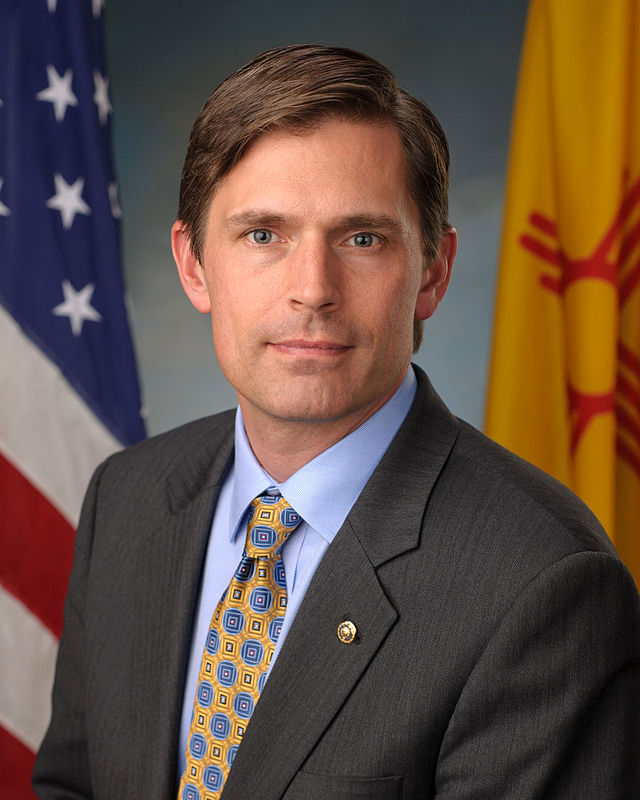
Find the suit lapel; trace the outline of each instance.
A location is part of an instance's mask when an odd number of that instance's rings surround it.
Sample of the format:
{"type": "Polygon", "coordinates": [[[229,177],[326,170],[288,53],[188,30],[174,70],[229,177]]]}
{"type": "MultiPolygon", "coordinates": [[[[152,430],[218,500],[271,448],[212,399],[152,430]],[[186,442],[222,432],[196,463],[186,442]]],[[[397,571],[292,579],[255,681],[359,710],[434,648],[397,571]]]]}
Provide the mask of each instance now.
{"type": "MultiPolygon", "coordinates": [[[[170,501],[169,515],[165,524],[143,539],[138,551],[135,567],[139,588],[136,621],[146,625],[136,636],[132,657],[132,674],[137,675],[135,708],[163,709],[153,720],[153,745],[139,761],[142,767],[140,776],[145,796],[157,798],[173,798],[175,794],[178,741],[184,682],[202,566],[217,496],[233,447],[232,427],[225,425],[194,445],[169,477],[167,488],[170,501]]],[[[146,734],[140,741],[148,740],[149,730],[145,728],[146,734]]]]}
{"type": "Polygon", "coordinates": [[[348,517],[354,532],[375,568],[388,560],[419,545],[426,506],[432,491],[453,447],[458,434],[459,424],[432,387],[425,373],[414,365],[418,383],[416,398],[406,418],[348,517]]]}
{"type": "Polygon", "coordinates": [[[457,435],[458,423],[434,392],[422,370],[416,369],[419,390],[408,416],[323,559],[311,583],[250,722],[225,785],[223,800],[244,800],[255,797],[265,800],[280,799],[294,776],[348,696],[398,618],[379,581],[375,569],[383,563],[419,545],[427,500],[447,459],[457,435]],[[347,618],[357,626],[358,638],[353,644],[343,644],[337,637],[337,626],[347,618]]]}

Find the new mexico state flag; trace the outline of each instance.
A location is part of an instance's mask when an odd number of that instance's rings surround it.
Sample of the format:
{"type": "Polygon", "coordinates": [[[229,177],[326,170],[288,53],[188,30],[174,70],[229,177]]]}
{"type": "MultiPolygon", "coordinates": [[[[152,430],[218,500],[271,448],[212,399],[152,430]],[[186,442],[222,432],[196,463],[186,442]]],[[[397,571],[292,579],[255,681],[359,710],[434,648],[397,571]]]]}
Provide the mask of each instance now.
{"type": "Polygon", "coordinates": [[[640,587],[640,3],[636,0],[531,0],[523,49],[512,135],[486,422],[487,434],[556,477],[580,495],[599,518],[640,587]]]}

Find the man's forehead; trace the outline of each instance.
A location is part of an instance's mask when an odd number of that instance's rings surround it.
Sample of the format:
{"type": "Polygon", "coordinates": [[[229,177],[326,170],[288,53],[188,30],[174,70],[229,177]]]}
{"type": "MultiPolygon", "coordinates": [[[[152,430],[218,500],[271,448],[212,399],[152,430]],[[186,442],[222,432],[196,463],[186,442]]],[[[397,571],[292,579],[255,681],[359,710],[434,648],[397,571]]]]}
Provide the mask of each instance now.
{"type": "Polygon", "coordinates": [[[354,143],[359,147],[371,149],[372,145],[382,145],[390,158],[395,154],[402,158],[404,154],[401,140],[397,127],[389,120],[351,119],[330,115],[300,126],[284,124],[276,129],[267,130],[255,137],[237,163],[242,163],[256,150],[277,148],[292,152],[312,149],[316,143],[322,142],[323,149],[331,149],[338,155],[347,144],[354,143]]]}
{"type": "Polygon", "coordinates": [[[400,138],[394,126],[389,123],[350,121],[330,119],[308,131],[280,131],[267,132],[257,139],[223,179],[212,197],[212,213],[227,226],[248,222],[276,222],[322,208],[323,216],[331,216],[337,225],[342,217],[359,217],[374,224],[394,227],[402,210],[396,206],[412,202],[407,184],[404,154],[400,138]]]}

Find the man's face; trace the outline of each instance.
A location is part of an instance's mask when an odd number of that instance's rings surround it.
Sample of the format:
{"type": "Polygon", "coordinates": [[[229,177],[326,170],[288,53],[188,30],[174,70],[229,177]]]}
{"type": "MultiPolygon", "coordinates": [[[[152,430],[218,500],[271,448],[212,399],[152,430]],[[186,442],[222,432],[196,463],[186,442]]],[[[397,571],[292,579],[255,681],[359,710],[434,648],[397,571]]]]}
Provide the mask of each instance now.
{"type": "Polygon", "coordinates": [[[387,400],[401,382],[411,358],[414,316],[430,317],[446,287],[448,269],[443,276],[439,265],[424,271],[419,214],[406,185],[403,151],[397,131],[390,125],[329,120],[307,135],[275,132],[259,138],[225,178],[211,200],[201,266],[192,256],[178,222],[174,228],[174,251],[185,290],[198,310],[211,313],[213,339],[220,366],[237,393],[245,418],[319,422],[351,417],[363,420],[387,400]]]}

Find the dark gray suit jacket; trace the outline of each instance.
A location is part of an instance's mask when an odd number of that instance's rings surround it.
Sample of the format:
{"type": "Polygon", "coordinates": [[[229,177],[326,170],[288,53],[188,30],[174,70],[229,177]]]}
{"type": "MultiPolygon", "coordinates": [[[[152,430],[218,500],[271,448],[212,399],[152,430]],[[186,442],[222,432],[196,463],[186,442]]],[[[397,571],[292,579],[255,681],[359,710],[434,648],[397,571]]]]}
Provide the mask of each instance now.
{"type": "MultiPolygon", "coordinates": [[[[251,720],[225,787],[223,800],[386,800],[625,799],[640,799],[640,603],[633,583],[595,519],[570,492],[451,415],[418,369],[419,390],[410,413],[319,566],[251,720]],[[335,631],[345,618],[354,621],[359,634],[352,644],[341,643],[335,631]]],[[[33,783],[41,798],[95,798],[101,800],[175,799],[178,727],[196,596],[216,495],[233,451],[233,414],[228,412],[175,430],[117,454],[98,469],[89,488],[78,533],[55,684],[53,719],[37,760],[33,783]]]]}

